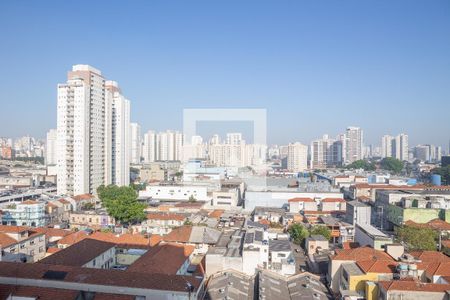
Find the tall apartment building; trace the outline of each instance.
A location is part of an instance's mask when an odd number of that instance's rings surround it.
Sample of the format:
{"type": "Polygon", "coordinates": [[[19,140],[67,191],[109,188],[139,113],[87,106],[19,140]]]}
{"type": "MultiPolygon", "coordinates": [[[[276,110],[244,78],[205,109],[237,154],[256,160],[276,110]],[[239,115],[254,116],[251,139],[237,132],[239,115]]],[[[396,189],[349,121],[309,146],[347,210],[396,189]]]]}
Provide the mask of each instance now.
{"type": "Polygon", "coordinates": [[[345,159],[346,163],[351,163],[355,161],[363,159],[363,130],[358,127],[348,127],[346,131],[345,138],[345,159]]]}
{"type": "Polygon", "coordinates": [[[106,172],[105,177],[109,179],[109,174],[111,174],[111,181],[106,180],[106,185],[111,183],[120,186],[129,185],[130,181],[130,176],[129,172],[131,156],[131,141],[130,102],[122,94],[117,82],[113,81],[105,81],[106,98],[106,102],[110,107],[111,115],[106,119],[112,122],[106,124],[107,128],[111,133],[111,139],[105,140],[107,144],[111,143],[111,148],[107,148],[111,150],[111,159],[106,159],[106,172]]]}
{"type": "Polygon", "coordinates": [[[381,157],[384,158],[388,157],[392,157],[392,149],[393,149],[392,145],[393,137],[389,135],[385,135],[382,137],[381,146],[381,157]]]}
{"type": "Polygon", "coordinates": [[[151,162],[161,160],[182,160],[183,147],[184,141],[184,136],[181,132],[168,130],[164,132],[156,133],[154,131],[150,131],[144,135],[144,145],[143,149],[144,155],[144,162],[151,162]]]}
{"type": "Polygon", "coordinates": [[[142,144],[141,137],[141,129],[139,124],[135,123],[131,123],[131,162],[132,164],[136,164],[140,163],[141,157],[141,142],[142,144]]]}
{"type": "Polygon", "coordinates": [[[99,70],[87,65],[74,65],[72,71],[68,71],[68,79],[66,83],[58,85],[57,128],[57,166],[58,170],[57,183],[58,194],[75,195],[87,193],[96,193],[96,189],[101,185],[111,183],[126,184],[126,180],[122,181],[116,178],[121,177],[129,177],[129,167],[125,168],[129,151],[119,151],[123,146],[129,149],[129,113],[129,102],[123,98],[118,87],[111,83],[106,88],[106,81],[99,70]],[[118,176],[113,171],[126,173],[118,176]]]}
{"type": "Polygon", "coordinates": [[[46,154],[45,159],[46,165],[56,165],[57,161],[56,156],[57,150],[56,146],[57,136],[57,130],[55,129],[51,129],[47,132],[46,139],[46,154]]]}
{"type": "Polygon", "coordinates": [[[226,136],[226,143],[232,145],[237,145],[241,144],[242,140],[242,133],[227,133],[226,136]]]}
{"type": "Polygon", "coordinates": [[[323,135],[322,139],[318,139],[311,142],[310,147],[310,169],[320,169],[329,167],[335,164],[333,152],[333,148],[336,140],[332,139],[327,135],[323,135]]]}
{"type": "Polygon", "coordinates": [[[144,134],[143,153],[142,155],[145,163],[153,162],[157,160],[156,151],[157,146],[156,139],[156,132],[151,130],[144,134]]]}
{"type": "Polygon", "coordinates": [[[408,160],[409,158],[408,135],[402,133],[394,137],[389,135],[384,135],[382,138],[382,149],[381,147],[382,152],[381,154],[382,158],[391,157],[401,160],[408,160]]]}
{"type": "Polygon", "coordinates": [[[297,142],[298,143],[289,144],[287,150],[287,169],[294,172],[301,172],[307,170],[308,147],[307,146],[297,142]]]}

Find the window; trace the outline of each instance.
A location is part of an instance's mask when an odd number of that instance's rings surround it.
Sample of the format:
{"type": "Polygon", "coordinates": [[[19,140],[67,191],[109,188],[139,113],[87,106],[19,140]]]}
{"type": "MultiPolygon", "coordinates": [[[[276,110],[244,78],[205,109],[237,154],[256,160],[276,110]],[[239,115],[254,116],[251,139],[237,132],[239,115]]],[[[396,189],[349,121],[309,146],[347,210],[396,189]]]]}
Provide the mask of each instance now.
{"type": "Polygon", "coordinates": [[[41,247],[39,247],[39,253],[41,253],[45,250],[44,249],[41,245],[41,247]]]}
{"type": "Polygon", "coordinates": [[[20,249],[24,249],[25,248],[25,244],[20,244],[20,249]]]}

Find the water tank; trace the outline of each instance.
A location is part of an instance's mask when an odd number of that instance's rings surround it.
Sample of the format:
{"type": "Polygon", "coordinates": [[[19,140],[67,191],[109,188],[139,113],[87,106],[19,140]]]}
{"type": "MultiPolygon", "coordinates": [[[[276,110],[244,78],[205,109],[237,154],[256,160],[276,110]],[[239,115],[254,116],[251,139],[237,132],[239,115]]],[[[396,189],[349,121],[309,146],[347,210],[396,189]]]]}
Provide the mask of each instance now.
{"type": "Polygon", "coordinates": [[[399,264],[398,268],[399,268],[400,271],[403,271],[408,270],[408,265],[406,264],[399,264]]]}
{"type": "Polygon", "coordinates": [[[407,185],[412,185],[410,186],[415,185],[417,184],[417,179],[415,178],[409,178],[407,181],[407,185]]]}
{"type": "Polygon", "coordinates": [[[432,174],[431,177],[431,181],[432,185],[439,186],[441,186],[441,175],[437,174],[432,174]]]}
{"type": "Polygon", "coordinates": [[[410,264],[409,266],[409,270],[417,270],[417,265],[415,264],[410,264]]]}

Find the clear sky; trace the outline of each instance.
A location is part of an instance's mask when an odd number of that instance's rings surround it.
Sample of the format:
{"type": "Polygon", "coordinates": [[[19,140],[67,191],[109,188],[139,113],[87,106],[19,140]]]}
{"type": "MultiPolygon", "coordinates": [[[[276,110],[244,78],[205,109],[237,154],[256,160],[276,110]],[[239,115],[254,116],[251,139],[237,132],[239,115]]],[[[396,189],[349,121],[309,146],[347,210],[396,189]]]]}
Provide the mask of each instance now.
{"type": "Polygon", "coordinates": [[[100,69],[107,78],[118,81],[124,94],[131,100],[133,121],[140,123],[144,130],[182,129],[182,108],[266,108],[268,116],[268,141],[272,143],[307,142],[326,133],[334,135],[345,130],[348,124],[364,128],[367,142],[379,144],[382,135],[404,132],[410,134],[410,144],[427,143],[447,145],[450,138],[450,0],[304,1],[7,1],[0,1],[0,136],[18,136],[28,134],[44,138],[46,130],[56,127],[56,85],[65,81],[67,72],[73,64],[90,64],[100,69]]]}

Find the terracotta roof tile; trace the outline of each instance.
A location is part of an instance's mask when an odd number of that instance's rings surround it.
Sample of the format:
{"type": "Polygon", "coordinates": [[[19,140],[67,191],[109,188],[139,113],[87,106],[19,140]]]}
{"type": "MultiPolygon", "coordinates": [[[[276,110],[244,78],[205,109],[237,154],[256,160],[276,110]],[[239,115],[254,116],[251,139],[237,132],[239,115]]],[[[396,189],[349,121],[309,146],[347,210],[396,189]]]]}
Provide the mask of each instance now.
{"type": "Polygon", "coordinates": [[[29,230],[29,228],[24,226],[16,226],[4,225],[0,225],[0,232],[11,233],[18,233],[29,230]]]}
{"type": "Polygon", "coordinates": [[[294,202],[315,202],[315,200],[311,198],[306,198],[296,197],[298,198],[293,198],[288,200],[289,203],[294,202]]]}
{"type": "Polygon", "coordinates": [[[0,277],[6,277],[32,279],[41,280],[46,272],[51,271],[61,271],[67,273],[63,281],[65,282],[121,287],[127,287],[168,291],[173,291],[186,292],[186,286],[188,282],[197,290],[203,280],[192,276],[156,274],[149,275],[144,273],[140,273],[117,270],[100,269],[54,265],[39,263],[29,264],[5,262],[0,262],[0,277]]]}
{"type": "Polygon", "coordinates": [[[115,245],[111,243],[95,240],[87,238],[69,247],[57,252],[52,255],[45,258],[39,261],[38,263],[61,265],[70,266],[80,266],[80,267],[84,265],[109,249],[113,248],[115,245]]]}
{"type": "Polygon", "coordinates": [[[218,219],[223,215],[224,211],[225,210],[216,209],[218,210],[213,210],[213,211],[209,213],[209,217],[212,218],[218,219]]]}
{"type": "Polygon", "coordinates": [[[163,236],[162,240],[168,242],[178,242],[185,243],[189,242],[189,240],[192,230],[192,226],[190,226],[184,225],[186,226],[181,226],[172,230],[168,235],[163,236]]]}
{"type": "Polygon", "coordinates": [[[336,249],[336,254],[332,258],[333,260],[360,261],[371,259],[390,261],[394,261],[393,258],[383,251],[374,249],[370,247],[366,246],[365,247],[361,247],[353,249],[336,249]]]}
{"type": "Polygon", "coordinates": [[[195,246],[174,244],[168,243],[169,244],[164,244],[153,247],[132,264],[127,270],[131,272],[169,274],[175,275],[177,272],[189,257],[194,250],[195,246]]]}
{"type": "Polygon", "coordinates": [[[186,219],[186,218],[184,215],[172,213],[162,213],[155,212],[151,213],[148,213],[147,215],[147,219],[154,220],[171,220],[182,221],[186,219]]]}
{"type": "Polygon", "coordinates": [[[74,232],[64,237],[58,241],[58,245],[72,245],[88,237],[90,235],[85,231],[77,231],[79,232],[74,232]]]}
{"type": "Polygon", "coordinates": [[[356,263],[360,268],[360,269],[366,273],[378,273],[389,274],[394,273],[396,272],[396,268],[398,264],[397,262],[386,260],[371,259],[369,260],[361,260],[356,262],[356,263]]]}
{"type": "Polygon", "coordinates": [[[341,203],[345,203],[346,201],[344,199],[338,198],[325,198],[321,200],[321,202],[330,203],[337,202],[341,203]]]}
{"type": "Polygon", "coordinates": [[[17,243],[17,241],[13,238],[4,233],[0,232],[0,247],[4,248],[17,243]]]}
{"type": "Polygon", "coordinates": [[[450,289],[450,284],[442,284],[424,283],[415,281],[397,280],[391,281],[382,281],[378,284],[383,287],[385,290],[390,291],[394,290],[399,291],[407,291],[428,292],[439,292],[444,293],[450,289]]]}

